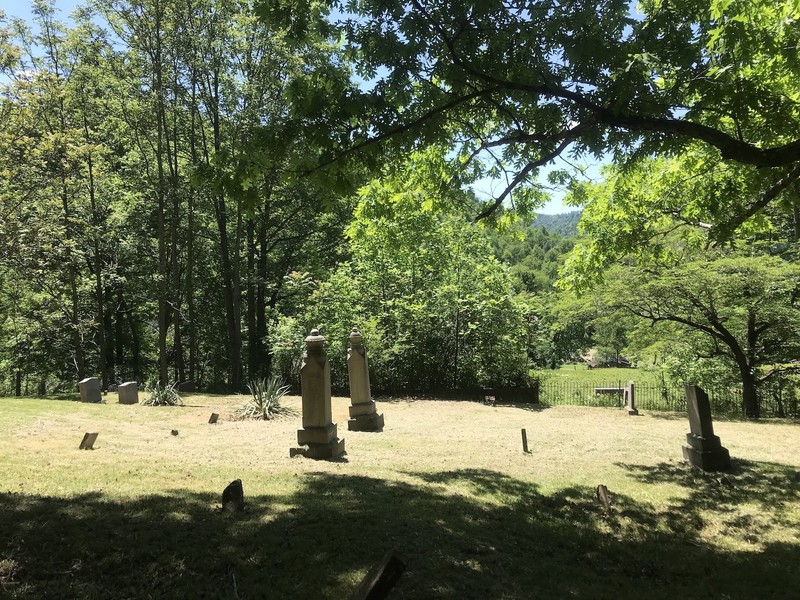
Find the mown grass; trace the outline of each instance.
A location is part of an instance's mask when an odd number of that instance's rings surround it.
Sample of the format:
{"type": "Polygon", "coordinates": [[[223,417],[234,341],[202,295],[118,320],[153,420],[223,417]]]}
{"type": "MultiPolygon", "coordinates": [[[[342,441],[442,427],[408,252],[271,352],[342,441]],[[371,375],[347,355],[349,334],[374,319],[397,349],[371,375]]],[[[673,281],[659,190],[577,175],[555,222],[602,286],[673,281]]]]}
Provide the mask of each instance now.
{"type": "Polygon", "coordinates": [[[19,598],[347,598],[371,565],[391,548],[405,555],[409,567],[391,596],[395,598],[787,598],[800,589],[800,426],[788,424],[716,423],[716,432],[734,456],[734,471],[724,476],[695,472],[679,460],[687,422],[681,415],[648,415],[631,418],[614,409],[494,407],[472,402],[396,401],[379,403],[387,424],[383,433],[346,432],[347,400],[334,398],[334,416],[348,449],[346,460],[330,462],[287,457],[300,423],[298,398],[286,399],[294,414],[269,422],[231,421],[227,418],[244,397],[188,396],[184,407],[121,406],[110,393],[106,405],[0,398],[0,596],[19,598]],[[248,510],[234,515],[218,512],[222,488],[234,478],[242,478],[248,510]],[[594,487],[607,484],[614,503],[609,513],[595,500],[594,487]],[[83,431],[100,431],[94,451],[77,450],[83,431]],[[531,454],[522,454],[519,428],[526,427],[531,454]],[[219,425],[206,424],[211,410],[223,414],[219,425]]]}
{"type": "Polygon", "coordinates": [[[630,379],[639,384],[655,385],[659,383],[657,373],[651,370],[639,368],[633,368],[597,367],[589,370],[585,363],[575,363],[573,364],[565,364],[554,370],[543,370],[542,373],[548,381],[559,381],[580,383],[587,382],[614,383],[620,382],[624,386],[630,379]]]}

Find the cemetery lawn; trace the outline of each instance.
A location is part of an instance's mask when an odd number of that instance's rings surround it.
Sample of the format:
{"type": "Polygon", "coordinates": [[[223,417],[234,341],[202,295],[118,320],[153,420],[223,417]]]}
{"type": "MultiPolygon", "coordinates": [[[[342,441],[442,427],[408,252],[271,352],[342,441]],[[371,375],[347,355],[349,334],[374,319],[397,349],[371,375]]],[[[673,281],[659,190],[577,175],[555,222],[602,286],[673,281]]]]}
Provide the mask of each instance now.
{"type": "Polygon", "coordinates": [[[184,407],[121,406],[110,393],[105,404],[0,398],[0,598],[236,598],[347,599],[370,567],[392,548],[404,556],[409,567],[389,597],[399,598],[789,598],[800,588],[800,423],[715,421],[715,430],[733,458],[733,472],[708,476],[683,464],[680,451],[689,423],[684,416],[665,413],[628,417],[621,410],[577,407],[493,407],[473,402],[396,400],[378,403],[387,425],[383,433],[347,432],[347,398],[333,400],[334,419],[346,441],[347,460],[329,462],[289,457],[300,422],[298,397],[285,400],[295,413],[272,421],[231,421],[230,412],[244,397],[184,396],[184,407]],[[240,515],[218,512],[223,487],[240,477],[248,509],[240,515]],[[607,513],[594,496],[597,484],[607,485],[613,504],[607,513]],[[84,431],[99,431],[94,450],[77,450],[84,431]],[[531,454],[521,453],[520,428],[526,428],[531,454]],[[221,414],[218,425],[206,424],[212,410],[221,414]]]}
{"type": "Polygon", "coordinates": [[[544,376],[546,381],[553,381],[577,383],[590,382],[624,386],[627,381],[633,380],[638,384],[657,385],[659,382],[657,372],[639,368],[597,367],[593,369],[588,369],[586,363],[575,363],[573,364],[564,364],[553,370],[547,369],[537,372],[544,376]]]}

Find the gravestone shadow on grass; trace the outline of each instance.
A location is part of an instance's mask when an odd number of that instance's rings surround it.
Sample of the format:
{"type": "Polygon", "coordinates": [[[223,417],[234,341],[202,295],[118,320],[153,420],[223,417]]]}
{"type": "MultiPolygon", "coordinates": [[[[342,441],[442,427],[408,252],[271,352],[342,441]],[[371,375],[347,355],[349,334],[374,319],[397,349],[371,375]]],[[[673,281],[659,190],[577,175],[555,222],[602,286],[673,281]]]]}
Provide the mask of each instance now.
{"type": "MultiPolygon", "coordinates": [[[[239,597],[260,597],[267,589],[274,598],[348,598],[377,557],[394,548],[408,559],[408,567],[389,598],[641,598],[644,589],[648,598],[702,597],[776,597],[800,586],[796,544],[772,543],[759,552],[729,553],[697,541],[697,506],[657,513],[647,503],[615,493],[615,511],[607,515],[597,503],[593,487],[572,487],[544,495],[536,485],[487,470],[459,470],[437,473],[408,473],[405,482],[319,472],[305,474],[294,494],[248,496],[249,511],[235,517],[213,510],[219,503],[218,488],[201,494],[175,490],[126,502],[93,492],[68,499],[0,492],[0,560],[10,561],[0,575],[0,592],[15,598],[76,597],[234,597],[233,578],[239,597]]],[[[778,485],[789,475],[769,465],[753,463],[744,466],[741,478],[766,474],[778,485]]],[[[659,468],[633,474],[656,483],[683,474],[659,468]]]]}

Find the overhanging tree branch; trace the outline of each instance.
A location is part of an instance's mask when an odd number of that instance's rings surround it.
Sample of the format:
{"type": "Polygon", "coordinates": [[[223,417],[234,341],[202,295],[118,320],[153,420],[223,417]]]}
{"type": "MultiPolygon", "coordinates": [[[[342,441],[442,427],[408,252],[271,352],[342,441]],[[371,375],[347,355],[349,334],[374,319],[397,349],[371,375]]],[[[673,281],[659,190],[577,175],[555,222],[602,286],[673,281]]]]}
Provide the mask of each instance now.
{"type": "Polygon", "coordinates": [[[495,88],[485,88],[472,93],[459,96],[444,104],[430,110],[412,121],[399,125],[385,132],[365,140],[337,154],[333,157],[322,162],[305,173],[309,174],[322,169],[352,154],[396,136],[401,135],[418,127],[436,117],[458,106],[462,105],[482,96],[487,96],[495,92],[495,88]]]}
{"type": "Polygon", "coordinates": [[[479,221],[489,216],[495,212],[514,189],[518,185],[526,178],[531,171],[548,163],[562,153],[572,142],[572,138],[568,137],[562,141],[556,149],[535,161],[530,162],[522,169],[517,174],[511,182],[501,194],[490,204],[477,215],[474,220],[479,221]]]}

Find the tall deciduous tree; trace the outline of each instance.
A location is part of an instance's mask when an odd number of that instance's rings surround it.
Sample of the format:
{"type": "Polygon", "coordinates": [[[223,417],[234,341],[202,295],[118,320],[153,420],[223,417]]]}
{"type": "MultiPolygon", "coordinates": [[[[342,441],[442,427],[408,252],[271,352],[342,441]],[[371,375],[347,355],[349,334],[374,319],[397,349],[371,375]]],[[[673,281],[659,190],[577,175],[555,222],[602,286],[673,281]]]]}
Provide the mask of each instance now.
{"type": "Polygon", "coordinates": [[[756,386],[786,369],[792,369],[800,348],[800,308],[797,304],[797,295],[800,288],[800,267],[776,257],[755,256],[697,260],[659,269],[618,268],[610,275],[601,295],[604,310],[622,309],[655,325],[666,323],[674,325],[669,331],[670,335],[680,334],[693,343],[697,356],[724,358],[738,372],[743,388],[743,411],[746,416],[757,418],[760,413],[756,386]]]}
{"type": "MultiPolygon", "coordinates": [[[[537,198],[530,181],[540,167],[565,154],[612,154],[619,164],[654,154],[670,155],[695,146],[716,161],[739,164],[748,178],[757,178],[756,193],[742,197],[718,195],[712,200],[720,209],[711,221],[712,237],[724,237],[785,193],[788,186],[800,177],[800,89],[796,48],[800,39],[800,9],[793,0],[699,0],[667,1],[589,0],[510,2],[495,0],[475,2],[368,0],[336,3],[359,16],[337,18],[360,69],[372,86],[365,94],[365,124],[335,156],[372,148],[381,142],[394,141],[405,147],[447,137],[461,141],[461,162],[483,156],[490,175],[507,175],[508,187],[482,209],[479,216],[488,216],[506,201],[525,209],[537,198]]],[[[681,213],[685,205],[670,205],[665,210],[681,213]]]]}
{"type": "Polygon", "coordinates": [[[527,354],[526,304],[516,295],[508,268],[493,257],[488,237],[480,226],[469,222],[453,208],[466,200],[465,193],[442,186],[445,163],[439,153],[430,151],[414,155],[394,176],[374,180],[361,189],[353,221],[348,231],[353,260],[340,266],[312,292],[306,309],[307,325],[322,326],[333,347],[342,346],[342,352],[331,352],[331,360],[342,365],[335,371],[346,374],[344,346],[351,326],[358,325],[368,340],[376,390],[464,388],[491,385],[521,384],[526,381],[529,365],[527,354]]]}

